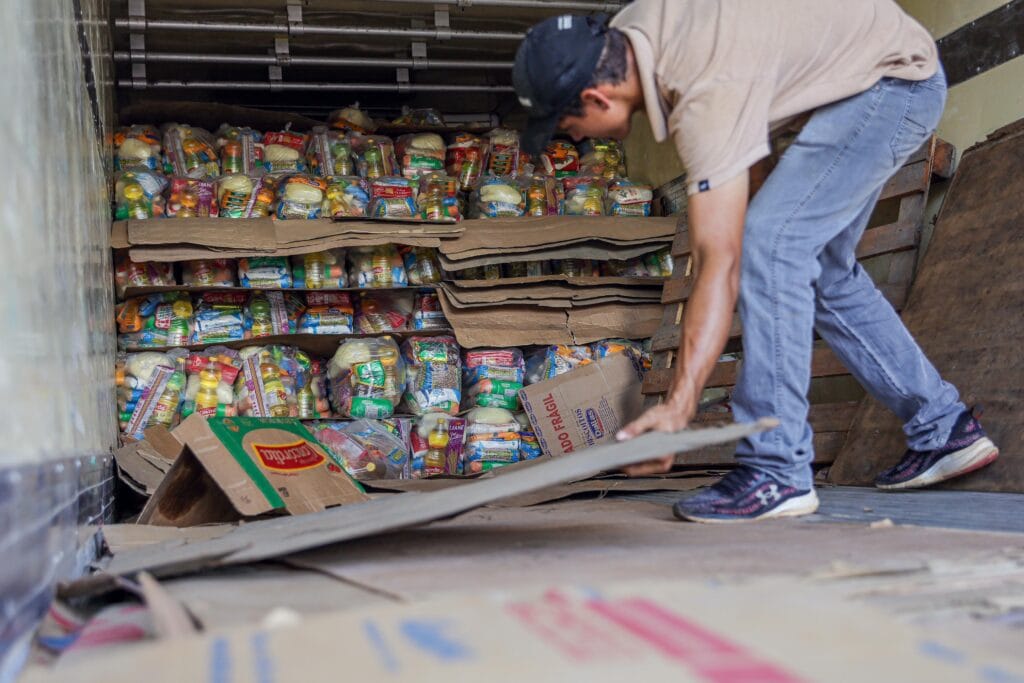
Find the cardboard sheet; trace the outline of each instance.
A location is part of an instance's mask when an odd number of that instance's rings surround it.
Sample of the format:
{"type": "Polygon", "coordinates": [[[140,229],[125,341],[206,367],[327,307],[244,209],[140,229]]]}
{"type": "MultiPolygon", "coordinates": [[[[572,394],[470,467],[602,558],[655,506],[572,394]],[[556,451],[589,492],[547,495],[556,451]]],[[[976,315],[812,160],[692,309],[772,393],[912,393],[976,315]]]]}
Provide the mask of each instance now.
{"type": "MultiPolygon", "coordinates": [[[[651,432],[626,443],[605,444],[565,457],[547,460],[499,477],[475,480],[462,486],[428,493],[410,493],[373,499],[367,502],[330,509],[319,513],[261,520],[241,526],[218,538],[189,544],[159,545],[123,553],[113,559],[106,569],[107,574],[126,575],[146,570],[158,577],[186,573],[205,567],[252,562],[443,519],[501,499],[521,495],[556,484],[574,481],[674,452],[687,451],[739,438],[774,427],[775,420],[762,420],[754,424],[741,424],[668,434],[651,432]]],[[[86,585],[107,586],[107,576],[95,575],[82,580],[86,585]]]]}
{"type": "MultiPolygon", "coordinates": [[[[639,581],[500,592],[393,605],[378,604],[340,613],[311,617],[294,626],[270,630],[251,626],[147,644],[77,663],[73,678],[81,683],[135,683],[142,675],[148,683],[191,681],[265,681],[315,683],[345,680],[438,682],[505,681],[621,683],[631,681],[800,683],[810,681],[845,683],[852,680],[957,683],[965,681],[1016,681],[1024,677],[1024,664],[1016,653],[922,628],[865,605],[854,603],[823,587],[792,579],[777,578],[735,583],[699,581],[639,581]]],[[[66,681],[69,671],[47,672],[37,667],[23,679],[27,683],[66,681]]]]}
{"type": "Polygon", "coordinates": [[[459,238],[447,242],[442,248],[442,253],[453,258],[462,258],[456,255],[489,250],[495,253],[514,248],[541,248],[567,244],[578,241],[595,239],[624,244],[664,240],[671,241],[676,231],[677,219],[672,217],[648,217],[644,218],[553,216],[477,220],[467,223],[471,226],[459,238]]]}
{"type": "Polygon", "coordinates": [[[469,288],[506,287],[559,282],[578,287],[603,286],[607,285],[637,287],[663,287],[666,280],[662,278],[600,277],[576,277],[557,274],[550,275],[514,278],[504,278],[493,280],[456,280],[446,283],[453,288],[469,288]]]}
{"type": "Polygon", "coordinates": [[[660,249],[667,245],[668,241],[650,241],[637,244],[617,245],[595,240],[585,240],[573,244],[551,247],[504,248],[500,250],[487,250],[470,254],[458,254],[458,258],[441,253],[439,259],[445,269],[451,271],[474,267],[514,262],[573,258],[603,260],[626,260],[644,255],[660,249]]]}
{"type": "Polygon", "coordinates": [[[455,287],[445,283],[441,285],[454,305],[463,307],[521,302],[526,303],[534,302],[540,304],[546,301],[585,302],[594,300],[647,301],[661,301],[661,287],[635,287],[616,285],[604,285],[584,287],[575,287],[562,283],[545,283],[504,287],[491,287],[475,289],[463,287],[455,287]]]}
{"type": "Polygon", "coordinates": [[[370,236],[366,235],[343,236],[297,245],[293,244],[268,251],[258,251],[243,246],[235,248],[219,247],[207,247],[184,244],[171,244],[147,246],[131,246],[129,253],[130,257],[137,262],[148,261],[166,262],[187,260],[217,258],[239,258],[249,256],[262,256],[273,255],[282,256],[303,254],[335,248],[369,247],[390,244],[438,248],[441,242],[440,238],[432,236],[392,235],[370,236]]]}
{"type": "Polygon", "coordinates": [[[442,308],[460,345],[467,348],[560,344],[583,344],[614,337],[642,339],[652,336],[660,325],[664,307],[658,302],[622,302],[617,299],[577,302],[569,307],[556,300],[549,300],[546,305],[540,302],[503,304],[468,308],[456,305],[442,289],[438,291],[442,308]]]}

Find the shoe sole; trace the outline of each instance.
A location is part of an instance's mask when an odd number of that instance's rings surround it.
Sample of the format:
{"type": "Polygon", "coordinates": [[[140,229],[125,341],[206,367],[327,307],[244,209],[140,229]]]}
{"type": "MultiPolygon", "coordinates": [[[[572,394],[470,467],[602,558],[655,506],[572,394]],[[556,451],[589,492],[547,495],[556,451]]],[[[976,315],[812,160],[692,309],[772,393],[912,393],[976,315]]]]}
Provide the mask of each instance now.
{"type": "Polygon", "coordinates": [[[816,492],[812,490],[808,493],[797,497],[791,498],[769,511],[756,517],[736,517],[732,518],[720,517],[705,517],[683,514],[674,509],[676,517],[685,521],[710,524],[729,524],[746,523],[779,518],[804,516],[816,512],[820,503],[816,492]]]}
{"type": "Polygon", "coordinates": [[[948,455],[937,462],[927,470],[916,477],[906,481],[892,484],[875,484],[879,490],[900,490],[922,488],[961,476],[985,467],[995,461],[999,456],[999,450],[989,438],[983,437],[967,447],[948,455]]]}

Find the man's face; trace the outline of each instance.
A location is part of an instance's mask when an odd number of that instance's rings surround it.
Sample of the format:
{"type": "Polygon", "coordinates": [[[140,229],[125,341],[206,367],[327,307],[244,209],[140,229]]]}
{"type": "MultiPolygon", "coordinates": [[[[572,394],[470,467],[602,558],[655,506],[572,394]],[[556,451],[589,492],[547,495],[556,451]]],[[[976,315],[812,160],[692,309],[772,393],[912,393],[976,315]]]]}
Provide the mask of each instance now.
{"type": "Polygon", "coordinates": [[[565,116],[559,122],[559,127],[576,142],[593,137],[623,140],[630,133],[632,112],[626,104],[618,100],[609,98],[595,89],[588,89],[581,94],[583,106],[582,116],[565,116]]]}

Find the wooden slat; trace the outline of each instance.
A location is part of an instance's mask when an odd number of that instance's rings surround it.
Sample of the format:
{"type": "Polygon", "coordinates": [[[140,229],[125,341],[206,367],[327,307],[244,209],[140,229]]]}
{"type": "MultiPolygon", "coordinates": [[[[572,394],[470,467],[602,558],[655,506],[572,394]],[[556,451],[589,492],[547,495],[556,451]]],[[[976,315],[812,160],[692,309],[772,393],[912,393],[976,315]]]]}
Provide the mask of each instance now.
{"type": "MultiPolygon", "coordinates": [[[[848,374],[848,370],[827,346],[813,350],[811,372],[812,377],[828,377],[848,374]]],[[[706,388],[726,387],[735,385],[738,375],[739,361],[725,361],[717,364],[706,384],[706,388]]],[[[676,372],[676,368],[661,370],[650,370],[645,377],[643,385],[643,394],[663,393],[668,390],[676,372]]]]}
{"type": "MultiPolygon", "coordinates": [[[[718,446],[695,451],[676,456],[676,465],[688,468],[728,467],[736,465],[734,444],[726,444],[718,446]]],[[[845,441],[847,434],[841,431],[816,433],[813,438],[815,452],[814,465],[820,465],[831,464],[835,460],[845,441]]]]}
{"type": "Polygon", "coordinates": [[[882,191],[879,201],[903,196],[924,191],[930,186],[931,164],[926,160],[907,165],[902,168],[887,182],[882,191]]]}
{"type": "MultiPolygon", "coordinates": [[[[809,409],[808,420],[813,429],[816,433],[825,432],[840,432],[848,430],[852,423],[859,405],[858,401],[847,402],[827,403],[811,405],[809,409]]],[[[713,425],[733,421],[733,415],[728,412],[708,412],[698,414],[693,421],[693,425],[713,425]]]]}
{"type": "Polygon", "coordinates": [[[859,243],[856,254],[858,259],[915,248],[918,243],[918,221],[900,221],[867,230],[859,243]]]}

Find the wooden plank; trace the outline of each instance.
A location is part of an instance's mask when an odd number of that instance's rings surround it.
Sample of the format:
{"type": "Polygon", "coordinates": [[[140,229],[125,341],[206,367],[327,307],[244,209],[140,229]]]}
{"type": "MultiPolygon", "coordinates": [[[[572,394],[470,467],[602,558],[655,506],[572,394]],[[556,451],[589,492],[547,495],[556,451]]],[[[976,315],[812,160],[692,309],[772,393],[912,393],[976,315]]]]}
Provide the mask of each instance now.
{"type": "MultiPolygon", "coordinates": [[[[736,465],[735,454],[735,443],[730,443],[682,454],[677,454],[675,461],[676,466],[691,468],[705,468],[728,467],[736,465]]],[[[824,432],[814,434],[813,441],[815,453],[814,465],[827,465],[834,462],[847,436],[846,432],[824,432]]]]}
{"type": "MultiPolygon", "coordinates": [[[[812,356],[811,371],[812,377],[827,377],[848,374],[848,370],[829,348],[821,347],[814,350],[812,356]]],[[[734,361],[730,360],[717,363],[707,383],[705,388],[727,387],[735,385],[737,379],[740,361],[734,361]]],[[[650,370],[645,377],[643,387],[643,394],[665,393],[673,381],[676,368],[666,370],[650,370]]]]}
{"type": "MultiPolygon", "coordinates": [[[[813,429],[816,433],[827,432],[845,432],[849,429],[856,415],[859,405],[859,401],[816,404],[810,406],[808,420],[813,429]]],[[[733,420],[732,414],[728,412],[708,412],[698,414],[693,421],[694,424],[707,425],[727,424],[733,420]]]]}
{"type": "Polygon", "coordinates": [[[886,184],[883,188],[879,201],[925,191],[930,186],[931,164],[926,160],[902,167],[886,184]]]}
{"type": "Polygon", "coordinates": [[[868,258],[873,256],[916,248],[919,240],[918,232],[919,222],[907,220],[880,226],[867,230],[858,245],[856,255],[858,259],[868,258]]]}
{"type": "MultiPolygon", "coordinates": [[[[1022,407],[1024,376],[1020,340],[1024,334],[1024,294],[1020,274],[1024,264],[1024,160],[1024,125],[966,151],[948,191],[928,249],[919,268],[912,293],[903,314],[903,321],[945,380],[956,386],[965,404],[984,403],[983,427],[1002,452],[995,464],[943,485],[952,489],[1024,493],[1024,411],[1022,407]]],[[[846,444],[829,475],[836,484],[869,485],[875,475],[896,463],[906,446],[899,420],[881,405],[868,398],[862,406],[846,444]]]]}

